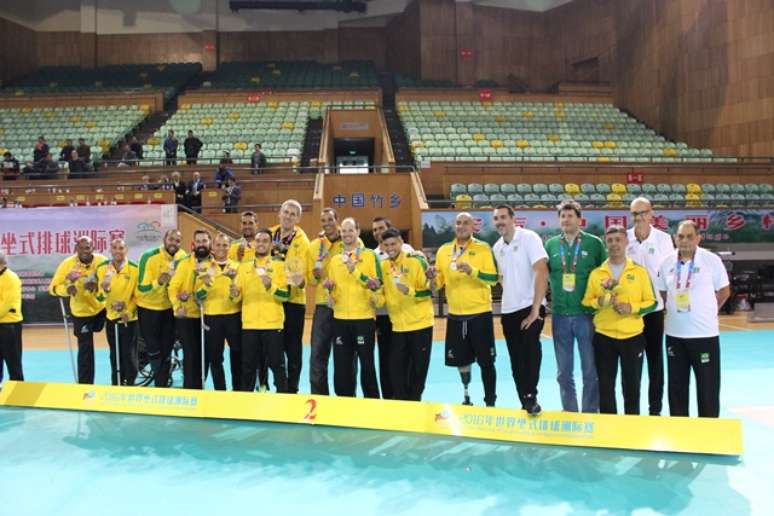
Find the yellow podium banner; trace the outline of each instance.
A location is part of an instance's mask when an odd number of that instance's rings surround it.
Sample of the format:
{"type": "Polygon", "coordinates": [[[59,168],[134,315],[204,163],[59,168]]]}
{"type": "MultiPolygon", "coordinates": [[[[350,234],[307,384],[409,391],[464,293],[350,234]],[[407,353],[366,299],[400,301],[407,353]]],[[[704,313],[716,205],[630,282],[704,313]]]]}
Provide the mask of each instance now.
{"type": "Polygon", "coordinates": [[[523,410],[466,406],[450,404],[286,394],[209,391],[8,381],[0,393],[0,405],[7,406],[183,417],[275,422],[407,432],[524,443],[667,452],[692,453],[739,456],[743,450],[741,421],[733,419],[631,416],[554,412],[544,412],[538,417],[529,417],[523,410]]]}

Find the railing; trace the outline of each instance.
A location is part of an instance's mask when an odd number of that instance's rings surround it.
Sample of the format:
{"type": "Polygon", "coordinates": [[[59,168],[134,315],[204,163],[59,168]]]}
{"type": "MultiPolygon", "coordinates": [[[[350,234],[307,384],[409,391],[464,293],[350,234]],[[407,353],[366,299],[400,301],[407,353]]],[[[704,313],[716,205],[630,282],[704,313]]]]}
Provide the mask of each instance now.
{"type": "Polygon", "coordinates": [[[447,167],[460,166],[474,166],[482,162],[493,167],[501,166],[505,167],[512,163],[518,163],[519,166],[532,164],[538,166],[545,163],[568,165],[575,163],[610,166],[629,167],[645,163],[649,165],[667,166],[677,164],[689,164],[704,165],[709,164],[724,165],[757,164],[769,165],[774,164],[774,156],[750,156],[744,157],[722,156],[677,156],[673,157],[645,155],[614,156],[602,155],[596,156],[531,154],[519,156],[455,156],[453,161],[436,156],[422,156],[422,158],[431,162],[444,162],[447,167]]]}

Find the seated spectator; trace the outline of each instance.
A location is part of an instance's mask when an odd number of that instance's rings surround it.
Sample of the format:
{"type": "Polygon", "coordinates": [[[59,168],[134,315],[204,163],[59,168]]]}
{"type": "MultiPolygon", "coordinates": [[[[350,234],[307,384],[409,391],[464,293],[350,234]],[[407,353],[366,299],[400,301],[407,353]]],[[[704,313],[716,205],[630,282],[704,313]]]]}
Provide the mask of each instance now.
{"type": "Polygon", "coordinates": [[[78,156],[77,150],[73,149],[71,152],[70,158],[68,161],[69,173],[68,178],[75,179],[92,177],[95,175],[94,171],[90,165],[78,156]]]}
{"type": "Polygon", "coordinates": [[[45,140],[45,136],[39,136],[34,148],[33,155],[33,162],[38,162],[44,159],[50,151],[49,147],[45,140]]]}
{"type": "Polygon", "coordinates": [[[218,188],[222,188],[225,182],[228,178],[232,178],[234,177],[231,169],[227,168],[225,164],[221,163],[218,167],[215,178],[216,185],[218,188]]]}
{"type": "Polygon", "coordinates": [[[186,184],[181,180],[181,176],[179,172],[176,171],[171,174],[172,180],[172,188],[175,190],[176,204],[187,205],[188,190],[186,184]]]}
{"type": "Polygon", "coordinates": [[[149,175],[145,174],[146,175],[142,175],[141,182],[135,189],[147,191],[148,190],[153,189],[151,183],[149,175]]]}
{"type": "Polygon", "coordinates": [[[143,146],[138,140],[136,136],[132,136],[130,142],[129,147],[137,156],[138,160],[143,160],[143,146]]]}
{"type": "Polygon", "coordinates": [[[168,176],[164,175],[162,175],[159,179],[157,183],[157,187],[154,189],[167,190],[172,190],[173,188],[172,184],[170,181],[168,176]]]}
{"type": "Polygon", "coordinates": [[[196,164],[199,153],[203,145],[200,139],[194,136],[193,131],[189,130],[187,137],[184,142],[184,151],[186,156],[186,160],[187,164],[196,164]]]}
{"type": "Polygon", "coordinates": [[[3,180],[16,180],[20,173],[20,166],[18,160],[14,157],[10,151],[6,151],[3,156],[5,157],[2,162],[3,180]]]}
{"type": "Polygon", "coordinates": [[[91,151],[90,146],[86,143],[84,138],[79,138],[78,143],[77,152],[80,159],[87,163],[91,161],[91,151]]]}
{"type": "Polygon", "coordinates": [[[58,162],[53,160],[51,153],[48,153],[44,158],[34,163],[30,166],[25,167],[23,174],[28,176],[32,179],[56,179],[59,172],[59,167],[58,162]]]}
{"type": "Polygon", "coordinates": [[[236,178],[230,177],[226,179],[223,189],[224,191],[222,198],[224,202],[224,213],[237,213],[239,201],[241,197],[241,188],[236,183],[236,178]]]}
{"type": "Polygon", "coordinates": [[[76,149],[73,145],[72,140],[69,139],[65,140],[65,145],[61,149],[59,156],[59,161],[65,161],[69,162],[72,156],[72,152],[76,149]]]}
{"type": "Polygon", "coordinates": [[[201,180],[199,172],[194,172],[192,180],[188,186],[188,193],[187,206],[198,213],[201,213],[201,204],[202,206],[201,191],[205,188],[205,184],[201,180]]]}
{"type": "Polygon", "coordinates": [[[230,155],[230,151],[223,151],[223,155],[221,159],[220,160],[220,164],[231,165],[233,165],[233,161],[230,155]]]}
{"type": "Polygon", "coordinates": [[[251,170],[252,174],[256,175],[261,173],[262,169],[266,168],[267,164],[267,159],[265,155],[262,151],[262,147],[261,144],[255,144],[254,151],[251,157],[251,170]]]}
{"type": "Polygon", "coordinates": [[[128,144],[123,145],[121,160],[118,165],[119,167],[123,166],[128,167],[137,165],[138,161],[137,154],[132,150],[128,144]]]}

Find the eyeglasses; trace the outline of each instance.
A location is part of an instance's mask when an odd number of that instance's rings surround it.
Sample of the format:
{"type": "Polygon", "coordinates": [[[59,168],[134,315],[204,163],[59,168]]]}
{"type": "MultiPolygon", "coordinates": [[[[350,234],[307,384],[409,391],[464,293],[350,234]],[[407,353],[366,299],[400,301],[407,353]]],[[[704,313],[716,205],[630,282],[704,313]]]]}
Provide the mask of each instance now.
{"type": "Polygon", "coordinates": [[[632,211],[631,214],[633,217],[642,216],[646,214],[650,213],[651,210],[643,210],[639,211],[632,211]]]}

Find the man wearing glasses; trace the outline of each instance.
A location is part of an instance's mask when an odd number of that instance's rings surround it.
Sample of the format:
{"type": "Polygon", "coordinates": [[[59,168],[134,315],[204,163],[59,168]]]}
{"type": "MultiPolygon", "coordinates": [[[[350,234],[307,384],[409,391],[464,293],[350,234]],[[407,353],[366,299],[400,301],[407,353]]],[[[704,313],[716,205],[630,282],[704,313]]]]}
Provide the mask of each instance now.
{"type": "MultiPolygon", "coordinates": [[[[675,252],[671,237],[666,233],[653,227],[651,223],[653,216],[651,203],[648,199],[641,197],[631,201],[630,211],[634,226],[627,231],[628,243],[626,254],[632,261],[648,270],[654,289],[659,269],[665,258],[675,252]]],[[[664,356],[663,344],[664,322],[664,304],[661,296],[657,296],[657,308],[643,317],[644,324],[645,350],[649,383],[648,393],[649,407],[649,415],[657,416],[661,414],[664,385],[664,356]]]]}

